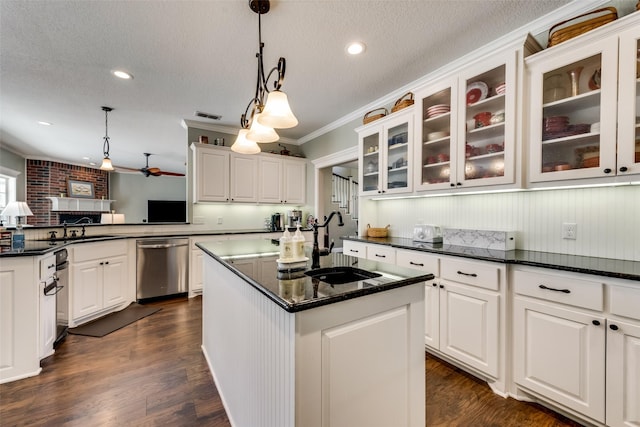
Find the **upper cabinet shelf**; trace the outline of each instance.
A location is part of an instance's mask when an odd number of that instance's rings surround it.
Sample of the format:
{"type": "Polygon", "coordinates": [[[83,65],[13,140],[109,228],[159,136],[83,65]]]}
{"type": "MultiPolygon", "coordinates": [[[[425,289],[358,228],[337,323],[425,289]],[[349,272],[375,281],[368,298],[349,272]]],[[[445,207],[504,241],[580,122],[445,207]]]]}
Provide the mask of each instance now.
{"type": "Polygon", "coordinates": [[[52,201],[52,207],[51,211],[76,212],[109,212],[111,204],[114,200],[113,200],[78,198],[66,197],[46,197],[52,201]]]}

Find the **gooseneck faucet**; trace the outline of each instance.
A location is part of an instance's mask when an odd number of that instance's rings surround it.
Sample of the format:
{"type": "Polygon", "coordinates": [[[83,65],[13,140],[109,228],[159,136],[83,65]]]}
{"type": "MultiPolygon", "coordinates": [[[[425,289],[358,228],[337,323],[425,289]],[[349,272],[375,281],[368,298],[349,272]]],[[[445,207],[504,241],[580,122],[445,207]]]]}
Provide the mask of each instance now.
{"type": "Polygon", "coordinates": [[[312,261],[311,269],[320,268],[320,255],[326,256],[331,252],[327,249],[325,249],[322,254],[319,248],[318,237],[318,228],[323,228],[327,226],[333,217],[337,213],[339,221],[338,226],[344,226],[344,225],[341,213],[338,211],[333,211],[322,225],[318,224],[317,219],[313,225],[312,223],[313,231],[313,238],[312,261]]]}

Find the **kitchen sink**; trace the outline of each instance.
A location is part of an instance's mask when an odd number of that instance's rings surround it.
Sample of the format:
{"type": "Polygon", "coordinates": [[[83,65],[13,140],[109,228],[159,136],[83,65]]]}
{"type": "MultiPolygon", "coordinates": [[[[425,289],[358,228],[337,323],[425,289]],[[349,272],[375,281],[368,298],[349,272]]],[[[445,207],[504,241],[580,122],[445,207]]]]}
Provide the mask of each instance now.
{"type": "Polygon", "coordinates": [[[305,275],[329,284],[334,285],[349,283],[378,277],[382,276],[380,274],[371,272],[353,267],[337,267],[316,269],[305,272],[305,275]]]}

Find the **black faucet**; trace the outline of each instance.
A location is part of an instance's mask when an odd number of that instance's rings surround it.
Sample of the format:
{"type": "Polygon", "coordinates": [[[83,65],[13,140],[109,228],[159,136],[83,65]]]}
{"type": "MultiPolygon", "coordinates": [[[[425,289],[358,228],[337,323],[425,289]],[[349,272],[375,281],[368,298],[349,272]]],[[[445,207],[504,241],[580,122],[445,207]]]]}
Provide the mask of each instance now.
{"type": "Polygon", "coordinates": [[[63,230],[64,230],[63,234],[63,238],[66,239],[68,237],[67,232],[67,225],[66,221],[63,221],[63,230]]]}
{"type": "Polygon", "coordinates": [[[337,214],[339,221],[338,226],[344,226],[344,225],[341,213],[338,211],[333,211],[322,225],[318,224],[317,220],[312,224],[313,232],[313,239],[312,262],[311,269],[320,268],[320,255],[325,256],[330,253],[330,249],[325,248],[321,253],[318,242],[318,228],[322,228],[327,226],[335,214],[337,214]]]}

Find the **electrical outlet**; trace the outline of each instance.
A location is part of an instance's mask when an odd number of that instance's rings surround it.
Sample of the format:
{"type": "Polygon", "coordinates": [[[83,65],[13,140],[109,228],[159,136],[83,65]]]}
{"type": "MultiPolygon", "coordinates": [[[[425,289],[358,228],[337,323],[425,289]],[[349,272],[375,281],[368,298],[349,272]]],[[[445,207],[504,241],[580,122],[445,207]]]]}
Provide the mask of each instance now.
{"type": "Polygon", "coordinates": [[[217,220],[217,224],[223,224],[223,219],[222,217],[218,217],[217,220]]]}
{"type": "Polygon", "coordinates": [[[575,223],[563,223],[562,226],[562,238],[565,239],[576,240],[577,236],[577,224],[575,223]]]}

